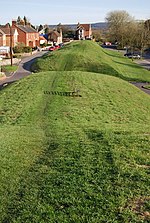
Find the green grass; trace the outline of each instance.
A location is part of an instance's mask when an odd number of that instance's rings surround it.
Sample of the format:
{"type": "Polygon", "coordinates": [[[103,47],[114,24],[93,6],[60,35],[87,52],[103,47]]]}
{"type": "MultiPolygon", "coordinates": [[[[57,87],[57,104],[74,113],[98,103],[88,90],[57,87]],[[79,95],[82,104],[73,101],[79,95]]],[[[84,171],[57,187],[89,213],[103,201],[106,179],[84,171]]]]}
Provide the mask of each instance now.
{"type": "Polygon", "coordinates": [[[51,52],[47,55],[40,59],[38,59],[36,63],[32,66],[32,70],[37,72],[44,71],[73,71],[71,70],[78,71],[86,71],[91,72],[102,73],[108,75],[119,77],[125,80],[132,81],[137,81],[150,82],[150,75],[148,71],[139,65],[135,63],[131,60],[123,56],[121,53],[108,50],[101,48],[98,44],[91,41],[80,41],[69,44],[62,49],[54,52],[51,52]]]}
{"type": "Polygon", "coordinates": [[[9,76],[13,73],[11,72],[15,72],[18,68],[18,66],[16,65],[10,66],[12,65],[6,65],[2,66],[2,71],[7,75],[5,76],[9,76]]]}
{"type": "Polygon", "coordinates": [[[4,74],[0,72],[0,78],[4,77],[4,74]]]}
{"type": "Polygon", "coordinates": [[[150,85],[145,85],[143,86],[145,89],[149,89],[150,91],[150,85]]]}
{"type": "Polygon", "coordinates": [[[149,222],[145,212],[149,212],[149,199],[150,195],[149,184],[149,177],[150,121],[150,109],[149,96],[125,81],[112,76],[95,73],[75,71],[52,71],[32,75],[7,87],[0,92],[0,181],[0,222],[53,223],[99,223],[108,222],[112,223],[149,222]],[[79,88],[81,97],[73,97],[57,95],[51,93],[73,91],[79,88]],[[140,207],[136,207],[139,200],[143,201],[140,207]]]}

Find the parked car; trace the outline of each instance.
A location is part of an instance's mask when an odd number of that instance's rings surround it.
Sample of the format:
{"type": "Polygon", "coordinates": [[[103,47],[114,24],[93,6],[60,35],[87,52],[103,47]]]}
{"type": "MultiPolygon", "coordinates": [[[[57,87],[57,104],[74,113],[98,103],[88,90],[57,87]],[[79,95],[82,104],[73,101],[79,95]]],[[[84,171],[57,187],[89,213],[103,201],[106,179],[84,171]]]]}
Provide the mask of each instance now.
{"type": "Polygon", "coordinates": [[[133,54],[129,56],[128,57],[128,58],[139,59],[142,57],[138,54],[133,54]]]}
{"type": "Polygon", "coordinates": [[[64,45],[65,44],[61,43],[59,44],[60,48],[64,46],[64,45]]]}
{"type": "Polygon", "coordinates": [[[49,49],[49,51],[54,51],[55,50],[55,46],[51,46],[49,49]]]}
{"type": "Polygon", "coordinates": [[[131,53],[125,53],[124,56],[128,57],[132,55],[131,53]]]}
{"type": "Polygon", "coordinates": [[[134,54],[130,53],[126,53],[126,54],[123,55],[126,56],[129,58],[136,59],[140,59],[142,57],[138,54],[132,53],[134,54]]]}
{"type": "Polygon", "coordinates": [[[60,46],[59,45],[55,45],[55,50],[60,48],[60,46]]]}

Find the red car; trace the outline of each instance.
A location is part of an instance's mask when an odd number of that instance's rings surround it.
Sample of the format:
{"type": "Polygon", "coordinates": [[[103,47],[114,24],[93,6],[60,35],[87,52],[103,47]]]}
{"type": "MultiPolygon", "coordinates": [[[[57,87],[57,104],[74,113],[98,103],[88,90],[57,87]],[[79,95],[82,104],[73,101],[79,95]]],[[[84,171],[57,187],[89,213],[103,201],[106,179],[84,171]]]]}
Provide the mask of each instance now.
{"type": "Polygon", "coordinates": [[[57,45],[56,44],[55,49],[59,49],[60,47],[61,46],[57,45]]]}
{"type": "Polygon", "coordinates": [[[55,46],[51,46],[49,49],[49,51],[54,51],[55,50],[55,46]]]}

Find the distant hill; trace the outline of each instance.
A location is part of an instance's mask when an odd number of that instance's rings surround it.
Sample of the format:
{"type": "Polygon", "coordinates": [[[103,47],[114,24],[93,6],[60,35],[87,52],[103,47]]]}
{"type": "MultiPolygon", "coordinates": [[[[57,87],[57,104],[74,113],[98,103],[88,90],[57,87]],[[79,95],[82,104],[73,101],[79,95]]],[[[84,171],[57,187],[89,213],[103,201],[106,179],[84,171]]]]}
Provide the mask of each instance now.
{"type": "Polygon", "coordinates": [[[94,29],[103,29],[107,28],[107,23],[105,22],[98,22],[100,23],[95,23],[91,24],[93,30],[94,29]]]}
{"type": "MultiPolygon", "coordinates": [[[[91,25],[93,30],[94,29],[103,29],[107,28],[107,23],[105,22],[99,22],[97,23],[92,23],[91,25]]],[[[61,24],[68,27],[71,29],[75,30],[77,26],[77,24],[61,24]]],[[[58,25],[49,25],[49,28],[53,29],[58,25]]]]}

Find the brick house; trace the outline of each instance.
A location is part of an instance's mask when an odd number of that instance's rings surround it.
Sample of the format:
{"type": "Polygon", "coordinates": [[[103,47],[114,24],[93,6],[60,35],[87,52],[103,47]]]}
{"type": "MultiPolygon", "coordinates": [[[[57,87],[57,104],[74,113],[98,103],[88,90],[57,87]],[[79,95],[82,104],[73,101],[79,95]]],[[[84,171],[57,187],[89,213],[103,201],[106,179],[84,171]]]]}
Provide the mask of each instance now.
{"type": "Polygon", "coordinates": [[[3,26],[0,26],[0,46],[10,46],[10,38],[12,33],[12,47],[16,46],[18,41],[18,32],[16,28],[12,28],[11,30],[9,24],[7,24],[3,26]]]}
{"type": "Polygon", "coordinates": [[[80,40],[91,39],[92,39],[92,33],[91,24],[82,24],[78,23],[77,25],[76,34],[76,39],[80,40]]]}
{"type": "Polygon", "coordinates": [[[47,34],[49,35],[47,37],[48,43],[52,43],[54,46],[56,44],[57,45],[61,43],[62,43],[62,29],[60,29],[59,32],[54,30],[47,34]]]}
{"type": "Polygon", "coordinates": [[[39,46],[40,42],[39,44],[39,33],[33,28],[32,28],[30,24],[26,25],[24,23],[20,24],[16,24],[18,23],[16,21],[12,21],[12,28],[16,28],[18,32],[18,42],[20,43],[24,43],[25,45],[26,46],[35,47],[39,46]]]}

